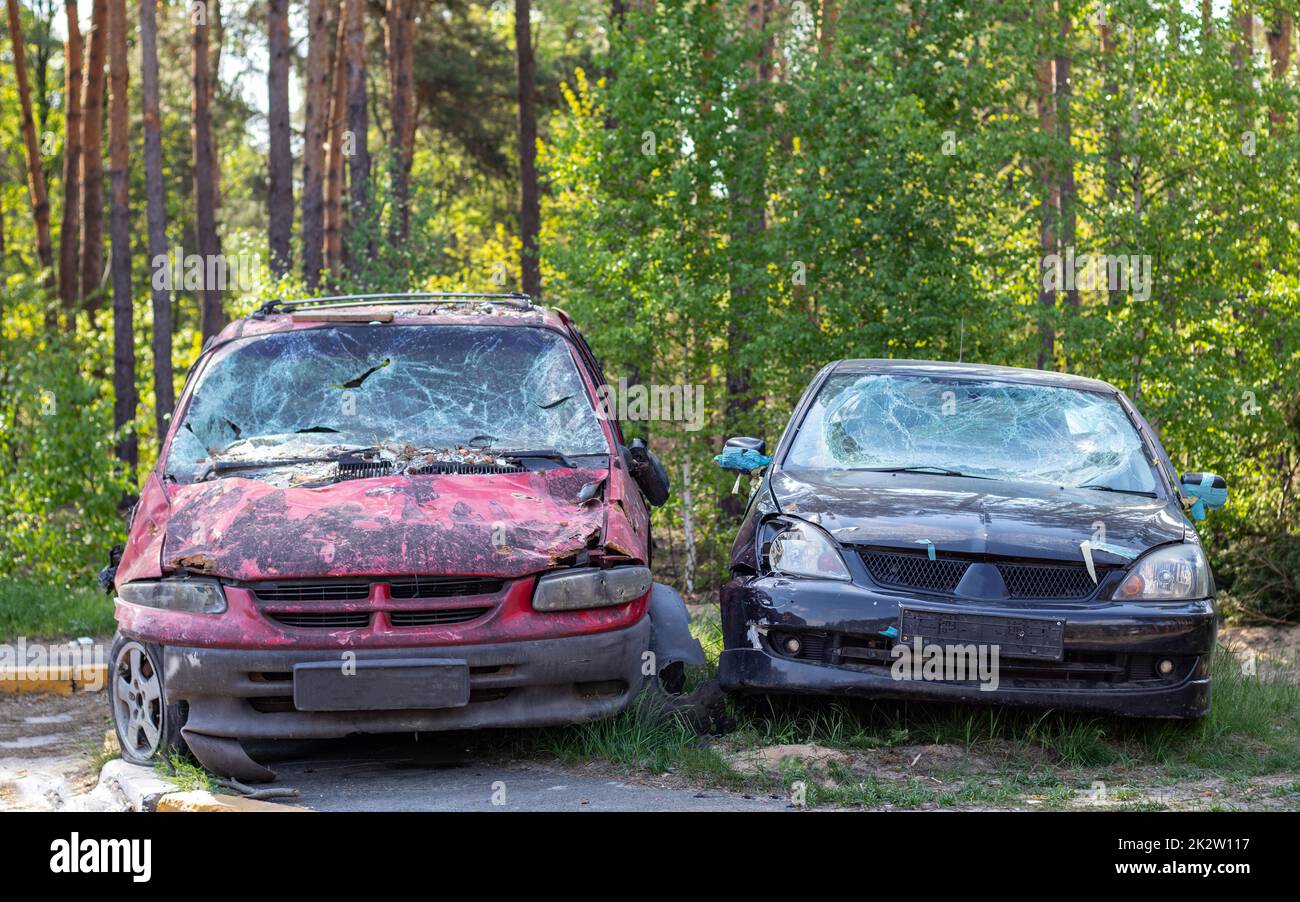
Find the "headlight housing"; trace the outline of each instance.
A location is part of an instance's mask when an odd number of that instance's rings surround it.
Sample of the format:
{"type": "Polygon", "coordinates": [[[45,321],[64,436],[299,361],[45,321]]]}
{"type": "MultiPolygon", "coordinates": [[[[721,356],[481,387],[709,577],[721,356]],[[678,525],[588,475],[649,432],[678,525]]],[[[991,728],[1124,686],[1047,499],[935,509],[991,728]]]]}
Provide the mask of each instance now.
{"type": "Polygon", "coordinates": [[[227,608],[226,600],[220,583],[216,580],[194,579],[189,578],[131,582],[121,585],[117,593],[121,600],[127,603],[161,609],[193,613],[218,614],[225,612],[227,608]]]}
{"type": "Polygon", "coordinates": [[[587,568],[553,572],[543,576],[538,580],[533,597],[533,609],[540,611],[561,611],[613,606],[635,601],[650,591],[653,581],[649,567],[634,565],[603,569],[587,568]]]}
{"type": "Polygon", "coordinates": [[[1199,544],[1184,543],[1158,548],[1146,554],[1135,563],[1115,594],[1115,599],[1141,601],[1175,601],[1207,598],[1210,593],[1210,580],[1208,563],[1199,544]]]}
{"type": "Polygon", "coordinates": [[[848,581],[851,576],[836,544],[826,532],[811,524],[803,521],[791,520],[772,539],[767,554],[767,563],[771,570],[787,575],[848,581]]]}

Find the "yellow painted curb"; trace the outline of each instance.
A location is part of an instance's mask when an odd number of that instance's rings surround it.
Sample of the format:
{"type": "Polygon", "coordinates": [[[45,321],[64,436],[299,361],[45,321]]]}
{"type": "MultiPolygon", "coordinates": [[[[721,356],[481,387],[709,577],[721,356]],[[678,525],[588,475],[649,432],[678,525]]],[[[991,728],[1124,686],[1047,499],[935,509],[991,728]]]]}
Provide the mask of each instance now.
{"type": "Polygon", "coordinates": [[[237,796],[214,794],[206,790],[163,794],[157,801],[155,811],[162,812],[306,812],[313,810],[302,806],[275,803],[248,799],[237,796]]]}
{"type": "Polygon", "coordinates": [[[76,665],[69,667],[24,667],[10,666],[0,667],[0,693],[25,694],[45,693],[69,696],[75,691],[100,691],[107,685],[108,669],[106,664],[93,665],[76,665]]]}

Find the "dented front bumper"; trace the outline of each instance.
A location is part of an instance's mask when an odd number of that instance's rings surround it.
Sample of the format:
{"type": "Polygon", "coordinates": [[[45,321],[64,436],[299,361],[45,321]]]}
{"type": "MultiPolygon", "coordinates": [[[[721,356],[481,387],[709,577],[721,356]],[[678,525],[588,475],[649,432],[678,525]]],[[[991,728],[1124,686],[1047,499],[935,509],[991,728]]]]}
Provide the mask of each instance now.
{"type": "Polygon", "coordinates": [[[851,583],[762,576],[734,579],[723,587],[721,598],[725,648],[719,660],[719,681],[728,691],[777,694],[815,694],[1007,704],[1095,711],[1129,716],[1191,718],[1206,715],[1210,702],[1210,666],[1218,623],[1212,599],[1156,605],[1113,602],[1020,603],[946,599],[881,591],[851,583]],[[898,679],[893,670],[901,607],[996,617],[1051,617],[1062,621],[1064,656],[1059,662],[1001,658],[996,689],[982,689],[977,681],[898,679]],[[799,640],[799,654],[787,653],[783,642],[792,636],[799,640]],[[1174,664],[1173,672],[1162,676],[1157,665],[1166,660],[1174,664]]]}
{"type": "MultiPolygon", "coordinates": [[[[163,648],[167,701],[188,703],[188,716],[182,733],[199,760],[215,772],[228,773],[237,770],[217,751],[240,740],[334,738],[363,733],[439,731],[488,727],[533,727],[581,722],[617,713],[627,706],[642,686],[642,659],[650,643],[651,623],[648,615],[627,628],[593,634],[532,641],[428,647],[339,649],[331,651],[304,649],[243,649],[173,646],[163,648]],[[464,662],[469,674],[468,702],[457,706],[427,709],[299,711],[294,704],[294,665],[328,663],[339,668],[386,661],[464,662]]],[[[244,776],[255,780],[258,775],[244,771],[244,776]]]]}

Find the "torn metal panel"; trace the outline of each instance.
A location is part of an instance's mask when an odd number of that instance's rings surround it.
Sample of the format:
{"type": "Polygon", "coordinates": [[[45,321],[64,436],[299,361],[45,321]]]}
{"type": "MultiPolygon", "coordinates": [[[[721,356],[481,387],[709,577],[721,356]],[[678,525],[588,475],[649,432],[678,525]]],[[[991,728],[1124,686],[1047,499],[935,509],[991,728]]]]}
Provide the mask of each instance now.
{"type": "Polygon", "coordinates": [[[204,573],[237,580],[401,573],[517,577],[554,567],[559,560],[598,541],[603,527],[604,510],[577,502],[582,488],[602,473],[589,470],[550,470],[475,476],[399,476],[336,483],[319,488],[281,488],[256,480],[235,477],[173,488],[171,515],[161,556],[166,570],[192,568],[204,573]]]}

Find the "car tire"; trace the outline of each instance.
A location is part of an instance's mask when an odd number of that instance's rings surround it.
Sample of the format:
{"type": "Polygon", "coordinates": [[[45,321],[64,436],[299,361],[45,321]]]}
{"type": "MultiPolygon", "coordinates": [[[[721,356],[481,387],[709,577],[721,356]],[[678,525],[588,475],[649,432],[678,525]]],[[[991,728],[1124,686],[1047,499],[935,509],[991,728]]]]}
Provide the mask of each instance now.
{"type": "Polygon", "coordinates": [[[182,703],[170,703],[166,691],[161,647],[117,634],[110,650],[108,695],[111,714],[123,759],[131,763],[148,765],[177,756],[188,757],[188,752],[181,734],[187,715],[187,706],[182,703]]]}

